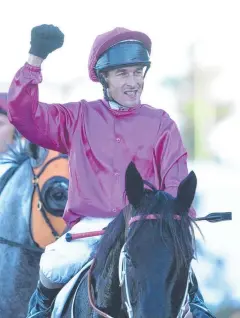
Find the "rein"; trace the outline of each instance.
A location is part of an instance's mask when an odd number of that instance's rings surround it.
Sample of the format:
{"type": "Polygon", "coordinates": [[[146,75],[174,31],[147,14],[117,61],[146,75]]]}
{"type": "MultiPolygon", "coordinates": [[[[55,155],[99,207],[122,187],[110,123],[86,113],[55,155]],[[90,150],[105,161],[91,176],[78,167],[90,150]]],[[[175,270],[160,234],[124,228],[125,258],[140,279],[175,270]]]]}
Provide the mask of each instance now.
{"type": "Polygon", "coordinates": [[[113,318],[113,317],[103,312],[99,309],[98,309],[94,303],[93,290],[91,282],[91,275],[94,267],[95,261],[94,259],[93,263],[92,263],[88,273],[88,293],[89,301],[91,306],[94,310],[96,312],[101,316],[107,318],[113,318]]]}

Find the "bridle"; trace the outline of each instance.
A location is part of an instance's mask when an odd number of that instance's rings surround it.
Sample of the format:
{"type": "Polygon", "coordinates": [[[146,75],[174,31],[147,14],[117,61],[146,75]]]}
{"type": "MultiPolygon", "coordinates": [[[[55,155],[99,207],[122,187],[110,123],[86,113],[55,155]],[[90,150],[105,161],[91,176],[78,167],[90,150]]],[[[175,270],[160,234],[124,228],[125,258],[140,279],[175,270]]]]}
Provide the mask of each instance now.
{"type": "MultiPolygon", "coordinates": [[[[119,263],[119,279],[120,287],[124,286],[124,290],[126,298],[125,304],[129,318],[133,318],[133,309],[131,303],[129,289],[127,273],[127,259],[125,247],[127,246],[125,242],[120,252],[119,263]]],[[[91,277],[95,262],[94,260],[88,272],[88,295],[90,304],[93,309],[101,316],[107,318],[114,318],[97,308],[94,302],[93,289],[91,281],[91,277]]],[[[161,219],[162,215],[158,214],[149,214],[142,216],[138,215],[130,218],[128,222],[128,228],[135,222],[143,220],[157,220],[161,219]]],[[[184,313],[184,309],[186,304],[188,300],[188,287],[191,280],[192,274],[191,268],[189,268],[188,278],[185,292],[183,300],[177,318],[182,318],[184,313]]],[[[175,214],[173,217],[175,220],[180,221],[182,216],[175,214]]]]}
{"type": "MultiPolygon", "coordinates": [[[[34,187],[33,196],[35,191],[37,191],[38,197],[38,201],[37,208],[41,213],[44,220],[51,230],[53,236],[54,236],[55,240],[57,240],[61,234],[59,234],[52,224],[47,215],[47,210],[45,206],[40,187],[39,183],[39,179],[44,172],[47,167],[53,162],[60,159],[68,159],[68,156],[64,154],[60,154],[48,160],[44,165],[43,165],[38,173],[35,173],[35,169],[33,164],[31,164],[32,174],[33,172],[33,177],[32,182],[34,187]]],[[[6,244],[10,246],[16,247],[33,252],[39,253],[41,254],[43,253],[43,249],[37,246],[32,247],[27,245],[28,244],[20,243],[0,237],[0,244],[6,244]]],[[[45,160],[47,156],[43,158],[45,160]]]]}
{"type": "Polygon", "coordinates": [[[52,158],[43,165],[40,171],[36,174],[33,167],[32,166],[33,178],[32,182],[35,189],[34,191],[37,191],[38,197],[38,201],[37,208],[41,213],[44,220],[51,230],[52,234],[56,241],[60,236],[60,235],[54,227],[49,219],[47,215],[47,210],[45,206],[41,191],[39,184],[39,179],[49,165],[50,164],[54,161],[61,159],[67,159],[68,157],[67,155],[63,154],[59,154],[59,155],[52,158]]]}

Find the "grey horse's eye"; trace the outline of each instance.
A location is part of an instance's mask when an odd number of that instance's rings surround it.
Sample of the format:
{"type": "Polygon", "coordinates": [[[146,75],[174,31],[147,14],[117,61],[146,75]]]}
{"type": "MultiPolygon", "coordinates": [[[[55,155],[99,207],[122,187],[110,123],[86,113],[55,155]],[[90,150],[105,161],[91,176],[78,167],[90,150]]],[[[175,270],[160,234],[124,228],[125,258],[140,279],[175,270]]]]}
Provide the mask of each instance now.
{"type": "Polygon", "coordinates": [[[43,203],[48,212],[56,216],[62,216],[67,202],[68,196],[68,191],[69,181],[67,178],[59,176],[55,176],[46,181],[41,191],[41,195],[43,203]]]}

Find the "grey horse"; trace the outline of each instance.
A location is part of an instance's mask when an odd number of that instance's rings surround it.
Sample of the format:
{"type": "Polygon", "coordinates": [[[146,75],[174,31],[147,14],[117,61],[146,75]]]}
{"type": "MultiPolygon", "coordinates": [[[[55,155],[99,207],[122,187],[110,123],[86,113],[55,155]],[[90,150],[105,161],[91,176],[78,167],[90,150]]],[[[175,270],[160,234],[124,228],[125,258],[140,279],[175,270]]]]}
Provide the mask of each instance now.
{"type": "Polygon", "coordinates": [[[0,317],[11,318],[15,317],[20,318],[25,318],[30,295],[34,289],[38,278],[39,262],[42,251],[35,244],[31,236],[29,228],[31,211],[31,200],[33,192],[31,160],[19,138],[11,148],[0,156],[0,169],[1,173],[0,178],[0,253],[1,257],[0,266],[0,317]]]}
{"type": "MultiPolygon", "coordinates": [[[[27,311],[29,300],[37,284],[39,272],[39,262],[43,249],[38,246],[34,241],[31,230],[31,222],[32,200],[34,189],[34,185],[32,181],[34,177],[33,166],[40,166],[45,158],[48,151],[41,147],[34,145],[19,137],[14,142],[5,153],[0,154],[0,256],[0,317],[9,318],[25,318],[27,311]],[[35,156],[30,152],[31,147],[35,149],[35,156]]],[[[60,205],[64,208],[67,198],[67,184],[64,189],[65,196],[57,196],[61,201],[60,205]]],[[[59,207],[58,202],[52,202],[59,207]]]]}

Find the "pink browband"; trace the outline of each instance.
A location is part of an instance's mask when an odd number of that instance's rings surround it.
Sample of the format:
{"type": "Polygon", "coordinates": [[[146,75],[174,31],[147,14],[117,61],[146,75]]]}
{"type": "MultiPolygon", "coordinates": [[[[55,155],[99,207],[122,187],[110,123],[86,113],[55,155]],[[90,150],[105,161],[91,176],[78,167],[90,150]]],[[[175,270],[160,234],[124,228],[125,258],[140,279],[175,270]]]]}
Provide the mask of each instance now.
{"type": "MultiPolygon", "coordinates": [[[[144,220],[156,220],[161,218],[163,216],[159,214],[150,214],[148,215],[143,216],[139,215],[135,216],[136,217],[131,217],[130,221],[129,222],[129,226],[133,223],[137,221],[144,220]]],[[[181,220],[181,216],[179,215],[175,215],[174,214],[173,219],[180,221],[181,220]]]]}
{"type": "MultiPolygon", "coordinates": [[[[65,237],[66,241],[70,242],[70,241],[82,238],[91,237],[101,235],[103,235],[105,231],[104,230],[100,230],[100,231],[87,232],[83,233],[67,233],[65,237]]],[[[131,217],[128,224],[129,226],[133,223],[137,221],[144,220],[157,220],[161,218],[162,216],[163,215],[155,214],[151,214],[147,215],[143,215],[145,216],[138,215],[134,217],[131,217]]],[[[181,216],[176,214],[173,217],[174,220],[178,220],[179,221],[181,220],[181,216]]]]}

